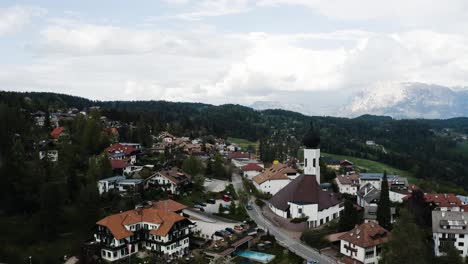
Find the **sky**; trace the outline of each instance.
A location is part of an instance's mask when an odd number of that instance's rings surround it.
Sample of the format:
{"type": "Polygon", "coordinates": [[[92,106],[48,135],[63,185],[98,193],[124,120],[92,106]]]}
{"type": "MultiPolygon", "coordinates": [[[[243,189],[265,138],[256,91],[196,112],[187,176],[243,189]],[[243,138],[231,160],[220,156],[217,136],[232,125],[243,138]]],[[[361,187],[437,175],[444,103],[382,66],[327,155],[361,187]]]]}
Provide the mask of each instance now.
{"type": "Polygon", "coordinates": [[[383,85],[391,89],[393,83],[417,82],[454,87],[468,87],[468,1],[464,0],[261,0],[91,0],[69,1],[48,0],[20,1],[0,0],[0,90],[57,92],[102,100],[159,100],[201,102],[215,104],[233,103],[249,105],[256,101],[271,101],[309,106],[320,114],[344,104],[357,91],[373,89],[383,85]]]}

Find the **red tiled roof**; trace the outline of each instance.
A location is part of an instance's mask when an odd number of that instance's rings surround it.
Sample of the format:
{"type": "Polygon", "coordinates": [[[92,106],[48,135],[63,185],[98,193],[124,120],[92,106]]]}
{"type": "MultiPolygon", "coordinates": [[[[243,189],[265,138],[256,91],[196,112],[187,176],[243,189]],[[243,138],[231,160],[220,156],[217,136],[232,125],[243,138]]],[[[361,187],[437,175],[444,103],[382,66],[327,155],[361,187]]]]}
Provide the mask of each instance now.
{"type": "Polygon", "coordinates": [[[126,160],[111,160],[111,163],[112,169],[122,169],[127,167],[128,165],[128,164],[126,160]]]}
{"type": "Polygon", "coordinates": [[[64,130],[64,127],[56,127],[58,128],[54,128],[50,134],[50,135],[53,139],[57,139],[61,134],[64,130]]]}
{"type": "Polygon", "coordinates": [[[239,152],[229,152],[228,154],[228,158],[231,159],[248,159],[250,158],[250,154],[249,153],[239,152]]]}
{"type": "Polygon", "coordinates": [[[431,203],[439,207],[458,207],[462,205],[462,204],[459,198],[457,198],[455,194],[450,193],[446,194],[442,193],[428,193],[426,194],[425,195],[425,200],[427,203],[431,203]]]}
{"type": "Polygon", "coordinates": [[[391,233],[379,225],[374,223],[364,223],[347,232],[338,238],[341,240],[343,240],[360,247],[365,248],[382,244],[387,242],[390,238],[391,233]]]}
{"type": "Polygon", "coordinates": [[[291,173],[297,173],[297,171],[296,170],[281,163],[278,163],[265,170],[263,173],[256,175],[253,179],[257,184],[261,184],[269,180],[276,180],[289,179],[286,175],[286,174],[291,173]]]}
{"type": "Polygon", "coordinates": [[[244,171],[262,171],[263,169],[264,168],[255,163],[250,163],[246,165],[245,165],[241,168],[243,172],[244,171]]]}
{"type": "Polygon", "coordinates": [[[148,208],[140,208],[133,210],[126,211],[121,213],[108,216],[100,220],[95,224],[107,227],[109,229],[116,239],[120,239],[133,235],[132,231],[126,229],[125,225],[131,225],[143,222],[151,223],[161,225],[157,228],[150,231],[151,234],[162,236],[166,236],[174,224],[185,219],[186,218],[174,212],[157,208],[152,207],[148,208]]]}
{"type": "Polygon", "coordinates": [[[187,206],[170,199],[166,199],[168,200],[163,200],[155,202],[153,202],[152,206],[153,208],[167,211],[176,212],[180,211],[187,208],[187,206]]]}
{"type": "Polygon", "coordinates": [[[355,174],[345,175],[338,175],[336,179],[342,184],[346,185],[350,185],[358,181],[359,179],[359,174],[353,173],[355,174]]]}
{"type": "Polygon", "coordinates": [[[116,143],[110,146],[111,147],[106,148],[106,153],[109,155],[116,152],[121,152],[125,154],[125,155],[129,155],[132,153],[137,151],[137,149],[131,146],[126,146],[119,143],[116,143]]]}

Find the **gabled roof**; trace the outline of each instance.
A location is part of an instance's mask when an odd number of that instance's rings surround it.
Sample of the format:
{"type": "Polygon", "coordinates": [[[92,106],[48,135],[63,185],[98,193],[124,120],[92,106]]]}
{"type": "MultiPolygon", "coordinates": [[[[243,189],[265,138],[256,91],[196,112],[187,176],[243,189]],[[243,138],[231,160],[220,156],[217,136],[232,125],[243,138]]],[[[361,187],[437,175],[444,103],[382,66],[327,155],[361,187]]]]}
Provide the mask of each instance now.
{"type": "Polygon", "coordinates": [[[355,184],[358,180],[359,182],[359,174],[353,173],[354,174],[346,175],[340,175],[336,177],[337,181],[339,181],[340,184],[346,185],[350,185],[355,184]]]}
{"type": "Polygon", "coordinates": [[[371,247],[385,243],[389,240],[391,235],[390,232],[385,229],[379,225],[374,223],[365,223],[355,227],[355,228],[339,237],[340,239],[363,248],[371,247]]]}
{"type": "Polygon", "coordinates": [[[160,133],[158,137],[161,138],[166,138],[168,137],[173,139],[177,138],[175,136],[166,131],[164,131],[160,133]]]}
{"type": "Polygon", "coordinates": [[[437,233],[449,233],[468,234],[468,212],[460,211],[446,211],[432,210],[432,232],[437,233]]]}
{"type": "Polygon", "coordinates": [[[166,236],[167,234],[175,223],[185,220],[186,218],[174,212],[157,208],[152,207],[148,208],[139,208],[108,216],[100,220],[95,224],[107,227],[109,229],[116,239],[120,239],[133,235],[132,231],[128,230],[125,226],[131,225],[143,222],[155,224],[159,224],[159,227],[150,231],[151,234],[162,236],[166,236]]]}
{"type": "Polygon", "coordinates": [[[264,172],[259,174],[252,178],[259,185],[269,180],[290,180],[288,179],[290,178],[285,175],[292,173],[298,173],[295,169],[288,167],[282,163],[278,163],[265,170],[264,172]]]}
{"type": "Polygon", "coordinates": [[[427,203],[431,203],[437,206],[438,207],[458,207],[462,205],[461,201],[460,200],[455,194],[451,193],[446,193],[448,194],[442,193],[429,193],[425,194],[425,200],[427,203]]]}
{"type": "Polygon", "coordinates": [[[57,139],[62,133],[64,131],[64,127],[58,127],[54,128],[51,132],[50,135],[53,139],[57,139]]]}
{"type": "Polygon", "coordinates": [[[269,201],[273,206],[285,212],[289,207],[289,202],[300,204],[318,204],[318,209],[321,210],[331,207],[340,203],[340,199],[338,195],[334,193],[327,191],[323,191],[318,184],[316,180],[315,176],[309,175],[300,175],[295,179],[274,195],[269,201]]]}
{"type": "Polygon", "coordinates": [[[111,160],[111,165],[112,169],[122,169],[127,167],[128,165],[127,161],[125,160],[113,160],[115,159],[111,160]]]}
{"type": "Polygon", "coordinates": [[[106,148],[106,152],[108,156],[110,156],[115,153],[121,153],[125,155],[129,155],[137,151],[136,147],[123,145],[119,143],[116,143],[106,148]]]}
{"type": "Polygon", "coordinates": [[[178,212],[182,210],[187,208],[187,206],[170,199],[166,199],[168,200],[163,200],[155,202],[152,203],[152,207],[156,209],[164,210],[165,211],[178,212]]]}
{"type": "Polygon", "coordinates": [[[373,200],[380,199],[380,190],[379,190],[374,186],[370,183],[367,183],[358,190],[357,195],[357,196],[362,198],[363,199],[368,203],[372,202],[373,200]]]}
{"type": "Polygon", "coordinates": [[[191,180],[192,178],[192,176],[190,174],[186,173],[179,169],[175,167],[170,170],[163,170],[156,173],[159,174],[165,178],[176,184],[180,184],[191,180]]]}
{"type": "Polygon", "coordinates": [[[264,168],[255,163],[250,163],[241,167],[241,170],[245,172],[246,171],[262,171],[264,168]]]}

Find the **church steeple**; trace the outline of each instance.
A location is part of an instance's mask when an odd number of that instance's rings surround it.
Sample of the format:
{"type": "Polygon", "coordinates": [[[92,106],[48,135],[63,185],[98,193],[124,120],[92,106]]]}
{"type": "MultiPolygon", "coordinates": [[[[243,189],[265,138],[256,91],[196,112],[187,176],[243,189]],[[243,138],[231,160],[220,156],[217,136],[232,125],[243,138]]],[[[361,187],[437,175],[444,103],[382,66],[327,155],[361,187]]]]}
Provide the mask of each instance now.
{"type": "Polygon", "coordinates": [[[311,127],[304,137],[303,142],[305,146],[304,153],[304,175],[309,176],[315,176],[319,185],[320,183],[320,167],[319,163],[320,155],[320,150],[319,146],[320,144],[320,140],[319,129],[312,124],[311,123],[311,127]]]}

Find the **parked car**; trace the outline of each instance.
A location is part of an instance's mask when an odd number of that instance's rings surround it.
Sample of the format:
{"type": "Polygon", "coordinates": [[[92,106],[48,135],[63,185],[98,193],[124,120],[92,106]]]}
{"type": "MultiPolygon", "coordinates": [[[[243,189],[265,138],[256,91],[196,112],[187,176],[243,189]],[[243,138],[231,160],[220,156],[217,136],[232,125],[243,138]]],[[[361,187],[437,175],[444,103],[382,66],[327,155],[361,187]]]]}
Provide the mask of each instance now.
{"type": "Polygon", "coordinates": [[[236,233],[235,232],[235,230],[231,228],[228,227],[224,229],[232,234],[236,233]]]}
{"type": "Polygon", "coordinates": [[[230,202],[231,201],[231,197],[228,195],[223,195],[223,200],[226,202],[230,202]]]}
{"type": "Polygon", "coordinates": [[[219,231],[225,234],[225,236],[229,236],[233,233],[228,232],[230,231],[225,230],[221,230],[219,231]]]}
{"type": "Polygon", "coordinates": [[[201,204],[197,204],[193,207],[199,209],[203,209],[203,206],[201,204]]]}
{"type": "Polygon", "coordinates": [[[202,207],[206,207],[206,203],[202,202],[198,204],[202,206],[202,207]]]}
{"type": "Polygon", "coordinates": [[[224,237],[226,235],[224,233],[220,231],[217,231],[213,234],[216,236],[220,237],[224,237]]]}
{"type": "Polygon", "coordinates": [[[210,204],[215,204],[216,202],[216,200],[214,199],[208,199],[206,202],[210,204]]]}
{"type": "Polygon", "coordinates": [[[253,208],[251,204],[250,203],[246,205],[246,209],[248,210],[252,210],[253,208]]]}

